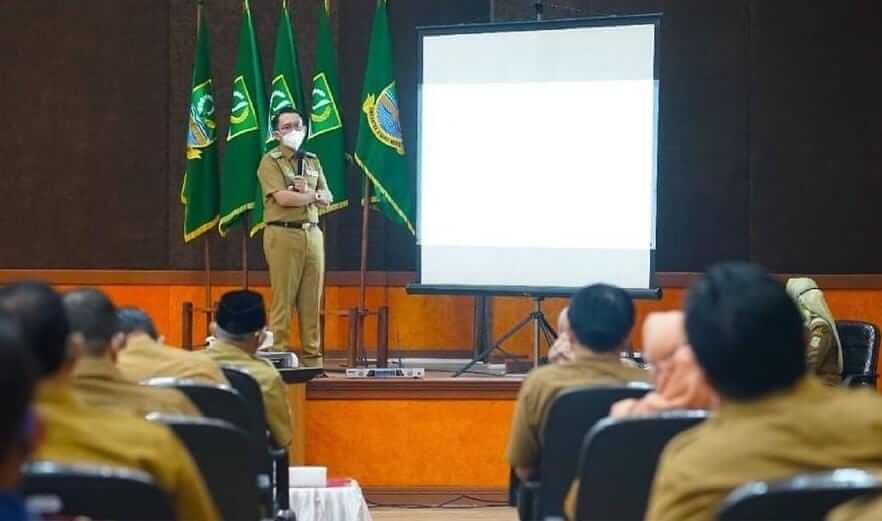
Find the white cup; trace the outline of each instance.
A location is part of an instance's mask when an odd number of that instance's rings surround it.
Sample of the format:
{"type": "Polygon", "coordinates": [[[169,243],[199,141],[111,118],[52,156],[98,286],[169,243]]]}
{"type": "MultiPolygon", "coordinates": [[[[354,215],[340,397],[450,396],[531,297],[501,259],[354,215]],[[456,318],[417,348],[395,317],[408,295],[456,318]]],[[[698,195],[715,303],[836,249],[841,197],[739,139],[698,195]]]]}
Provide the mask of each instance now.
{"type": "Polygon", "coordinates": [[[289,487],[294,488],[325,488],[327,485],[327,467],[319,466],[292,466],[288,468],[289,476],[289,487]]]}

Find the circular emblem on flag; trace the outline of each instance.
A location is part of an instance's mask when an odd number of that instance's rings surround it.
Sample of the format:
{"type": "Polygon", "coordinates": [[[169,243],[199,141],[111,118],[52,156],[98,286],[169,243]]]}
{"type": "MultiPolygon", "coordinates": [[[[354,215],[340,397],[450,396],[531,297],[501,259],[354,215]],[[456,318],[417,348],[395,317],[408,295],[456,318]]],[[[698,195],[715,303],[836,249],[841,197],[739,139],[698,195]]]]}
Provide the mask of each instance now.
{"type": "Polygon", "coordinates": [[[371,95],[367,97],[363,106],[370,128],[377,139],[386,145],[394,149],[400,154],[404,155],[404,149],[399,116],[399,109],[394,81],[386,87],[375,97],[371,95]]]}
{"type": "Polygon", "coordinates": [[[210,146],[215,140],[215,125],[213,120],[214,110],[214,100],[210,92],[210,81],[196,87],[193,91],[191,98],[191,104],[187,138],[187,159],[197,159],[201,157],[200,149],[210,146]]]}

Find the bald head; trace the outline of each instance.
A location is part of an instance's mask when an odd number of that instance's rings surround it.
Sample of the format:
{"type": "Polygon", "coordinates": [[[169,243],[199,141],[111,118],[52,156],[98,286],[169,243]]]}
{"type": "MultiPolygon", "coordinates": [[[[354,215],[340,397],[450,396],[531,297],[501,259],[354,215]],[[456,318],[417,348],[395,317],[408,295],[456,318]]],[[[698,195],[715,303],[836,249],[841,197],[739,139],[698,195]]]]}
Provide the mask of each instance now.
{"type": "Polygon", "coordinates": [[[682,311],[668,311],[666,312],[654,312],[649,314],[644,322],[642,331],[643,347],[643,356],[651,363],[668,358],[681,346],[687,344],[684,315],[682,311]]]}

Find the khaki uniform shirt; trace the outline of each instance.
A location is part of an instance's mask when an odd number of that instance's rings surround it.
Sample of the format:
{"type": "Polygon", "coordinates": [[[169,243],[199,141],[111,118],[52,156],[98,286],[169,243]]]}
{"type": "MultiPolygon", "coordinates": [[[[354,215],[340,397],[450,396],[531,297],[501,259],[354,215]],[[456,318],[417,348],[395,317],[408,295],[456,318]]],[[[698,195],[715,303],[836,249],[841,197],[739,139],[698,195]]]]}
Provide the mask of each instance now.
{"type": "Polygon", "coordinates": [[[280,447],[286,447],[292,442],[292,421],[287,396],[287,390],[280,374],[270,362],[254,355],[249,354],[235,346],[218,341],[206,349],[205,353],[222,366],[226,365],[247,371],[258,383],[262,391],[267,424],[275,442],[280,447]]]}
{"type": "Polygon", "coordinates": [[[36,403],[37,413],[46,425],[45,438],[36,451],[34,459],[70,464],[81,463],[131,468],[147,472],[168,495],[180,520],[215,520],[220,518],[198,470],[188,451],[166,427],[130,415],[109,410],[98,410],[85,406],[73,393],[68,384],[56,381],[45,381],[39,385],[36,403]]]}
{"type": "Polygon", "coordinates": [[[645,382],[649,381],[649,374],[644,370],[623,364],[617,355],[587,355],[579,354],[573,361],[561,364],[550,364],[531,371],[521,386],[515,408],[512,430],[507,451],[508,462],[513,466],[532,466],[538,464],[541,445],[541,430],[553,399],[562,391],[574,387],[588,385],[615,385],[634,381],[645,382]]]}
{"type": "Polygon", "coordinates": [[[303,172],[299,171],[299,162],[295,157],[295,151],[284,145],[279,145],[264,155],[259,165],[257,173],[264,197],[264,220],[268,223],[273,221],[306,222],[318,223],[319,209],[314,203],[303,207],[286,207],[279,205],[271,195],[278,191],[288,190],[293,183],[293,177],[301,174],[305,176],[310,190],[327,190],[327,183],[319,159],[314,156],[307,156],[302,160],[303,172]]]}
{"type": "Polygon", "coordinates": [[[865,497],[859,497],[853,500],[847,502],[832,510],[827,517],[827,521],[877,521],[882,520],[882,499],[877,495],[869,495],[865,497]]]}
{"type": "Polygon", "coordinates": [[[882,399],[873,392],[826,387],[814,377],[806,377],[792,389],[775,393],[769,397],[747,402],[724,402],[714,416],[696,427],[677,436],[668,444],[661,457],[650,499],[647,518],[653,521],[684,521],[713,519],[723,499],[737,487],[750,481],[784,479],[802,472],[817,472],[846,467],[882,469],[882,399]]]}
{"type": "Polygon", "coordinates": [[[124,375],[131,380],[141,382],[154,378],[165,377],[203,382],[220,385],[229,385],[218,365],[211,358],[200,352],[192,352],[163,345],[145,334],[130,336],[125,346],[118,355],[117,366],[124,375]]]}
{"type": "Polygon", "coordinates": [[[173,389],[156,388],[140,384],[126,378],[108,358],[81,357],[77,362],[73,374],[73,388],[75,393],[87,406],[115,408],[133,412],[139,416],[145,416],[153,411],[171,415],[202,416],[197,407],[181,392],[173,389]]]}
{"type": "Polygon", "coordinates": [[[814,317],[809,321],[808,329],[807,364],[809,369],[828,385],[839,385],[842,380],[841,374],[843,369],[840,363],[840,355],[835,337],[829,323],[821,317],[814,317]]]}

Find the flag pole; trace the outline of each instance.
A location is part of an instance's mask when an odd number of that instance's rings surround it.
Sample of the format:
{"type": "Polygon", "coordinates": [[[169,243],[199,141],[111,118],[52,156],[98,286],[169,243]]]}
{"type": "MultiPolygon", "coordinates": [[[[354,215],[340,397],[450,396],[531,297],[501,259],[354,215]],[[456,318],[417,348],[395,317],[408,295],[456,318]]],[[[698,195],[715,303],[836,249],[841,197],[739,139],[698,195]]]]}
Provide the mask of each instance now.
{"type": "MultiPolygon", "coordinates": [[[[206,323],[205,330],[207,338],[211,333],[211,324],[213,316],[212,301],[212,279],[210,239],[211,233],[205,233],[203,243],[203,248],[205,279],[205,303],[206,323]]],[[[197,0],[197,35],[200,21],[201,21],[204,3],[204,0],[197,0]]]]}
{"type": "Polygon", "coordinates": [[[210,234],[206,233],[204,239],[204,245],[203,252],[204,256],[205,282],[205,302],[206,324],[206,337],[210,336],[210,326],[213,317],[212,298],[212,275],[210,255],[210,234]]]}
{"type": "Polygon", "coordinates": [[[243,216],[243,231],[241,239],[242,259],[242,269],[243,289],[249,289],[249,277],[248,260],[247,243],[249,226],[248,218],[247,214],[243,216]]]}
{"type": "Polygon", "coordinates": [[[356,364],[364,355],[363,349],[364,331],[364,318],[367,313],[366,306],[366,286],[368,243],[369,226],[370,182],[367,175],[363,175],[364,183],[363,187],[362,218],[361,257],[360,273],[359,302],[357,321],[357,330],[355,352],[356,364]]]}

